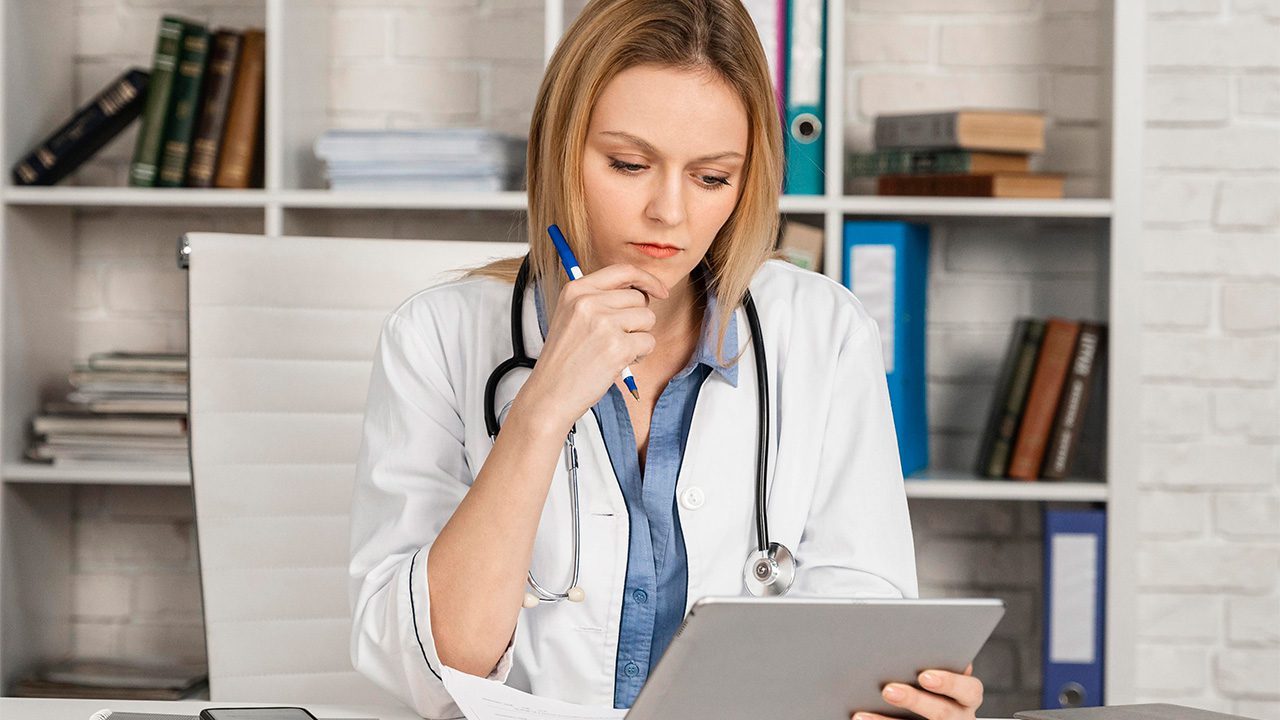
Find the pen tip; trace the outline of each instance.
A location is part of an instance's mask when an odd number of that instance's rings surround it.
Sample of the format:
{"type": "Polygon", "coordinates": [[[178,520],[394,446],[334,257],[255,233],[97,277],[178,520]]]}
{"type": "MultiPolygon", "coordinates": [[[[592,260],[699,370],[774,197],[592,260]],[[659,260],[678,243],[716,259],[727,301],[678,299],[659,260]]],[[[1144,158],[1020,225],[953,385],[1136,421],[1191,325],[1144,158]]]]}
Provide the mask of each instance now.
{"type": "Polygon", "coordinates": [[[637,389],[631,389],[630,392],[637,401],[640,399],[639,394],[637,389]]]}

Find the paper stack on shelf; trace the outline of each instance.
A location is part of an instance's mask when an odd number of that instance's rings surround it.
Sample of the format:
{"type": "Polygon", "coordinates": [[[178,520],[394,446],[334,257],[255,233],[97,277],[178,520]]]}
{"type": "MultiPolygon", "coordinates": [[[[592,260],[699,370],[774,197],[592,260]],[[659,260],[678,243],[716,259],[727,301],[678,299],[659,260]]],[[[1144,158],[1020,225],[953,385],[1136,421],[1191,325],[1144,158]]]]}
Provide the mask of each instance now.
{"type": "Polygon", "coordinates": [[[527,140],[480,128],[441,128],[416,130],[328,130],[315,143],[315,153],[325,164],[325,177],[332,190],[397,190],[493,192],[522,189],[527,140]]]}
{"type": "Polygon", "coordinates": [[[15,682],[10,694],[17,697],[40,698],[79,698],[145,700],[176,700],[200,695],[207,686],[207,668],[203,665],[175,663],[141,663],[88,659],[74,659],[60,662],[15,682]]]}
{"type": "Polygon", "coordinates": [[[87,363],[77,365],[68,378],[74,389],[63,401],[48,402],[32,422],[33,440],[26,453],[29,460],[52,462],[56,467],[72,467],[83,464],[117,463],[185,467],[188,462],[189,439],[187,417],[187,357],[183,354],[146,354],[113,352],[92,354],[87,363]]]}

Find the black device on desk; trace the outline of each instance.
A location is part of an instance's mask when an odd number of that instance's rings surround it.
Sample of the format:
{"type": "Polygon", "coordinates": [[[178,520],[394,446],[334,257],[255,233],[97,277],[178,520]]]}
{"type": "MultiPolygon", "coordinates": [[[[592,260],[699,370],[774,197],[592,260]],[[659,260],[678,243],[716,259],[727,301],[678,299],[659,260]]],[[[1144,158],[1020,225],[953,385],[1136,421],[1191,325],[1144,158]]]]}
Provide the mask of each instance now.
{"type": "Polygon", "coordinates": [[[281,706],[279,707],[247,707],[225,708],[206,708],[200,711],[199,720],[317,720],[313,714],[304,708],[281,706]]]}

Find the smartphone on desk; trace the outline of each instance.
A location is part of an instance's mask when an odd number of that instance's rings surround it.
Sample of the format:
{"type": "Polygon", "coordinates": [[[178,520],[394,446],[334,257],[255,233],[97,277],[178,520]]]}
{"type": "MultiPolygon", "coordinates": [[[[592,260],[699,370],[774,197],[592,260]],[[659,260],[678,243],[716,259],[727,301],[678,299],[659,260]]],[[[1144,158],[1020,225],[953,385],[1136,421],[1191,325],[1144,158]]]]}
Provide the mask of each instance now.
{"type": "Polygon", "coordinates": [[[317,720],[313,714],[304,708],[300,707],[239,707],[235,708],[206,708],[200,711],[199,720],[317,720]]]}

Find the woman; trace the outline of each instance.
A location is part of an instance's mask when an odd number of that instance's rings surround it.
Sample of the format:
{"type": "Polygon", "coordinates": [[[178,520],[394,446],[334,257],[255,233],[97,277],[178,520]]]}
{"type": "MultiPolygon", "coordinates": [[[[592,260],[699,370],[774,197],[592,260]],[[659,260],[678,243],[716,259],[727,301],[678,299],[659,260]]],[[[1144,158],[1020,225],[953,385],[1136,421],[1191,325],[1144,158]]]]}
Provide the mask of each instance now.
{"type": "MultiPolygon", "coordinates": [[[[354,498],[351,579],[354,665],[428,718],[459,715],[438,677],[441,665],[574,702],[629,707],[692,602],[705,595],[744,595],[743,560],[754,544],[755,365],[741,304],[748,285],[760,315],[771,396],[768,511],[771,538],[794,550],[797,566],[792,595],[916,597],[917,589],[911,534],[876,325],[847,288],[771,257],[783,171],[782,139],[767,64],[752,22],[739,0],[592,0],[569,29],[547,67],[531,121],[528,158],[530,288],[522,301],[527,354],[539,360],[532,371],[513,372],[499,388],[495,405],[507,410],[495,441],[486,434],[484,388],[492,369],[511,355],[511,286],[521,259],[501,261],[411,297],[386,319],[372,375],[354,498]],[[526,602],[526,571],[557,592],[572,577],[572,510],[561,450],[572,427],[580,466],[582,546],[578,602],[526,602]],[[546,231],[552,222],[563,228],[586,276],[569,284],[546,231]],[[634,399],[618,376],[628,365],[640,392],[634,399]]],[[[983,685],[970,675],[931,670],[918,680],[932,692],[890,683],[885,700],[934,720],[973,718],[983,685]]]]}

